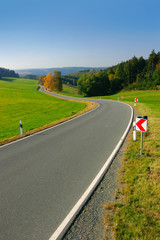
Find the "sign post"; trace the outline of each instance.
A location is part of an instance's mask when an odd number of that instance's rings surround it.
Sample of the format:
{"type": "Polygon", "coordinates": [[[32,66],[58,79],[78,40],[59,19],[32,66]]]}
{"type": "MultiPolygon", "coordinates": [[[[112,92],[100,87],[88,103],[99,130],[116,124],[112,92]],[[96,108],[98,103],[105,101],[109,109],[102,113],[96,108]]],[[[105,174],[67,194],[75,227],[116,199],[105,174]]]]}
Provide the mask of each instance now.
{"type": "Polygon", "coordinates": [[[140,152],[140,157],[142,154],[143,140],[143,132],[147,132],[147,116],[139,116],[137,117],[136,118],[136,129],[137,131],[141,131],[141,137],[140,152]]]}
{"type": "Polygon", "coordinates": [[[143,144],[143,132],[141,130],[141,143],[140,152],[140,156],[142,156],[142,152],[143,144]]]}

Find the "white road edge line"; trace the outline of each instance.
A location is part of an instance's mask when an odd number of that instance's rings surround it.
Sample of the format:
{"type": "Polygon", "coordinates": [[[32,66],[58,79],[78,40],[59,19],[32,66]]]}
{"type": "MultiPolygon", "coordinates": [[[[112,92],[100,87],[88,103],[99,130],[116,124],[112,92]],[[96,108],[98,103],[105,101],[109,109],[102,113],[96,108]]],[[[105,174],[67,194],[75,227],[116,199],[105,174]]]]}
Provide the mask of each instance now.
{"type": "Polygon", "coordinates": [[[122,103],[128,105],[131,109],[131,117],[128,125],[124,133],[120,139],[120,140],[102,168],[84,193],[72,209],[59,226],[53,234],[49,239],[50,240],[57,240],[62,239],[62,238],[71,224],[82,208],[91,195],[98,184],[101,180],[111,164],[115,156],[119,150],[129,131],[132,123],[133,117],[133,108],[129,105],[125,103],[122,103]]]}

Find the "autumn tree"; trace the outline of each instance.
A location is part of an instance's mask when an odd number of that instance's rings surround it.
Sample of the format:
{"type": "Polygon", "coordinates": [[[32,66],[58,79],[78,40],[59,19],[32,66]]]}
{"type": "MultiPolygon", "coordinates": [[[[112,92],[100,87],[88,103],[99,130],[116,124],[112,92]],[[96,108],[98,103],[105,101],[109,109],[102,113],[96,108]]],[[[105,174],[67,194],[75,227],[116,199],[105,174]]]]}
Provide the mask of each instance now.
{"type": "Polygon", "coordinates": [[[58,92],[62,91],[62,84],[61,71],[54,71],[54,76],[52,76],[50,83],[50,88],[51,92],[52,90],[56,90],[58,92]]]}
{"type": "Polygon", "coordinates": [[[50,71],[47,75],[47,76],[44,77],[44,86],[47,87],[45,88],[49,90],[50,89],[50,85],[52,76],[52,74],[50,71]]]}
{"type": "Polygon", "coordinates": [[[49,90],[51,91],[56,90],[58,92],[62,91],[62,84],[61,71],[56,71],[55,70],[54,75],[53,77],[51,72],[48,73],[48,75],[43,77],[43,81],[42,79],[41,82],[44,82],[44,86],[49,90]]]}

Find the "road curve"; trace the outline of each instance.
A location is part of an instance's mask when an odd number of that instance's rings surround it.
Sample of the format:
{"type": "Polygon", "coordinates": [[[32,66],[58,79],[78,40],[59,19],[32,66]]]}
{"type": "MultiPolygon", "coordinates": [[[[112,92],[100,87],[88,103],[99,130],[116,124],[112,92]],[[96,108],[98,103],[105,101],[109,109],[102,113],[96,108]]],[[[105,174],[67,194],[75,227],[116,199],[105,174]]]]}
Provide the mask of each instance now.
{"type": "Polygon", "coordinates": [[[0,147],[0,240],[42,240],[55,239],[53,234],[84,193],[95,177],[100,171],[121,139],[131,119],[132,113],[131,109],[128,105],[112,101],[99,101],[100,106],[95,110],[75,119],[69,121],[16,142],[0,147]]]}

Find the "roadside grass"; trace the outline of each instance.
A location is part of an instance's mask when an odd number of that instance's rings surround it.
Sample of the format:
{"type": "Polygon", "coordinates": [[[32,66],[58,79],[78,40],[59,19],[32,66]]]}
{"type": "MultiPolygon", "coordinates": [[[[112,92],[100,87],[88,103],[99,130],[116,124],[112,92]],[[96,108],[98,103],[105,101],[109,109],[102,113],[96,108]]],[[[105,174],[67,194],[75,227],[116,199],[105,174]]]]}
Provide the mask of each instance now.
{"type": "Polygon", "coordinates": [[[60,121],[76,114],[86,108],[86,103],[82,102],[77,102],[64,100],[47,95],[38,91],[37,90],[37,81],[33,80],[20,79],[8,78],[2,78],[0,81],[0,135],[0,143],[4,142],[4,140],[20,135],[19,124],[19,120],[22,120],[24,133],[28,133],[32,130],[40,128],[54,122],[60,121]]]}
{"type": "MultiPolygon", "coordinates": [[[[118,202],[112,203],[108,203],[103,207],[108,211],[105,220],[107,228],[111,227],[114,234],[114,238],[118,240],[121,239],[126,240],[133,239],[156,240],[160,239],[160,91],[139,91],[135,92],[122,92],[119,94],[123,94],[125,100],[133,106],[134,97],[139,97],[139,102],[136,107],[140,116],[147,115],[148,117],[148,128],[147,133],[144,133],[143,144],[143,154],[141,158],[139,154],[140,150],[140,132],[137,132],[137,142],[133,142],[132,137],[132,133],[130,133],[129,140],[129,145],[122,163],[123,167],[120,171],[120,175],[119,179],[121,188],[118,191],[118,202]]],[[[121,96],[117,94],[112,97],[117,101],[117,96],[121,96]]]]}
{"type": "Polygon", "coordinates": [[[60,94],[74,97],[83,98],[83,96],[79,94],[78,93],[77,87],[75,87],[65,84],[63,84],[63,89],[61,93],[60,94]]]}

